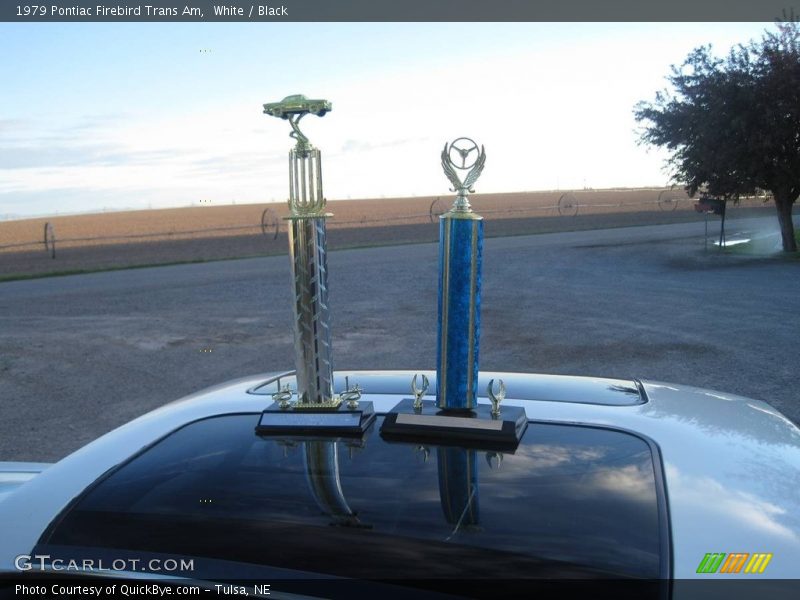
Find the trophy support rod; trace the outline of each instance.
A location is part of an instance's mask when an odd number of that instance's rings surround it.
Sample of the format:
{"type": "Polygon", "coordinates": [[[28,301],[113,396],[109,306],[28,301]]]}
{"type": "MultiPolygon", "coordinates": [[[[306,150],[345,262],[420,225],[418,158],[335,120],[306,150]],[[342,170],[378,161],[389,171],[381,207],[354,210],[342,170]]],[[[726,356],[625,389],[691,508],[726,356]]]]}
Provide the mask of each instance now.
{"type": "Polygon", "coordinates": [[[295,360],[297,379],[298,405],[329,405],[334,401],[330,313],[328,298],[326,232],[326,219],[332,215],[324,212],[326,202],[322,193],[321,154],[319,150],[310,146],[305,139],[300,141],[289,153],[290,195],[289,199],[288,236],[294,294],[293,312],[294,320],[295,360]]]}
{"type": "Polygon", "coordinates": [[[325,216],[317,217],[290,217],[288,231],[292,277],[294,284],[294,301],[293,305],[294,321],[295,357],[298,397],[299,404],[329,404],[333,398],[332,350],[330,324],[330,311],[328,299],[325,216]]]}
{"type": "Polygon", "coordinates": [[[440,217],[440,276],[438,302],[439,322],[437,336],[437,405],[444,410],[473,410],[477,405],[477,389],[479,362],[480,302],[483,231],[483,218],[472,212],[451,211],[440,217]]]}

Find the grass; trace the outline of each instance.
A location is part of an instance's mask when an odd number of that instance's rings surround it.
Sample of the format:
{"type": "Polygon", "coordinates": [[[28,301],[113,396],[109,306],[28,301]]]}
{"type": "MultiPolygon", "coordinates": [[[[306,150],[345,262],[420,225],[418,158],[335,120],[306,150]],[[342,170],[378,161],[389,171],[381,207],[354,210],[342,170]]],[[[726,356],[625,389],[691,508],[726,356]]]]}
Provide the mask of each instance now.
{"type": "MultiPolygon", "coordinates": [[[[800,259],[800,252],[791,253],[784,253],[778,248],[776,251],[775,243],[780,243],[780,239],[773,236],[765,236],[751,239],[747,242],[724,248],[727,254],[763,256],[774,255],[781,255],[800,259]]],[[[800,246],[800,229],[795,229],[795,236],[796,243],[800,246]]]]}

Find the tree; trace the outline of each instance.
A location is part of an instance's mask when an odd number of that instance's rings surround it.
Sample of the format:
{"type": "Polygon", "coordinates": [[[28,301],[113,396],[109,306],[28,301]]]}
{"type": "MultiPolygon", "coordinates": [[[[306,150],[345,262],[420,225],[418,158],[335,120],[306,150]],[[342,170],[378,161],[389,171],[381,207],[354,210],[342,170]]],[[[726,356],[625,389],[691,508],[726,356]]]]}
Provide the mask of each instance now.
{"type": "Polygon", "coordinates": [[[791,210],[800,193],[800,24],[796,21],[777,22],[777,32],[766,31],[760,41],[737,46],[723,59],[713,56],[710,46],[700,47],[691,52],[680,67],[673,66],[667,79],[674,90],[658,92],[654,102],[639,102],[634,109],[636,121],[643,124],[639,142],[664,147],[672,153],[668,161],[675,179],[684,183],[690,197],[701,189],[714,196],[735,200],[763,189],[770,191],[775,201],[784,251],[797,251],[791,210]]]}

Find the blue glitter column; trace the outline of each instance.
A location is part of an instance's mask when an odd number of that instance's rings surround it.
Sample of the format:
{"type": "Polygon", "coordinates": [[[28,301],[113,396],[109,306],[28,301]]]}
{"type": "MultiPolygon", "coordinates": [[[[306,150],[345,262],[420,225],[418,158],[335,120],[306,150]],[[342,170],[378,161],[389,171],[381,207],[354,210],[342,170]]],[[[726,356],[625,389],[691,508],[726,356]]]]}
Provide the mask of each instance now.
{"type": "Polygon", "coordinates": [[[476,451],[457,448],[438,447],[437,451],[440,500],[445,517],[449,524],[461,526],[479,525],[479,511],[477,455],[476,451]]]}
{"type": "Polygon", "coordinates": [[[437,404],[441,409],[470,410],[476,406],[479,357],[481,261],[483,240],[483,218],[472,212],[452,210],[440,217],[440,237],[439,254],[440,276],[438,306],[439,319],[437,341],[437,404]]]}

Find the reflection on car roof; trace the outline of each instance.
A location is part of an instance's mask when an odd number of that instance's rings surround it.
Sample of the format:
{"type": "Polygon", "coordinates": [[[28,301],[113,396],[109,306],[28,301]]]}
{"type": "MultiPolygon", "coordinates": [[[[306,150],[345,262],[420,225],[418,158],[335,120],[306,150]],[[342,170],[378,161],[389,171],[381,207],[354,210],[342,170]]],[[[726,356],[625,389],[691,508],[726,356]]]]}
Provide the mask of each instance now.
{"type": "Polygon", "coordinates": [[[179,554],[365,579],[417,577],[456,578],[468,571],[473,577],[528,578],[636,577],[653,578],[668,576],[667,529],[657,451],[647,440],[625,432],[595,427],[531,423],[516,451],[504,454],[453,447],[385,442],[378,433],[381,418],[362,441],[297,440],[264,438],[253,433],[259,415],[226,415],[194,422],[176,431],[111,473],[74,503],[40,541],[40,549],[86,546],[179,554]],[[496,560],[485,560],[489,550],[496,560]]]}

